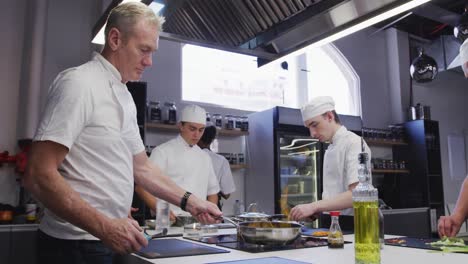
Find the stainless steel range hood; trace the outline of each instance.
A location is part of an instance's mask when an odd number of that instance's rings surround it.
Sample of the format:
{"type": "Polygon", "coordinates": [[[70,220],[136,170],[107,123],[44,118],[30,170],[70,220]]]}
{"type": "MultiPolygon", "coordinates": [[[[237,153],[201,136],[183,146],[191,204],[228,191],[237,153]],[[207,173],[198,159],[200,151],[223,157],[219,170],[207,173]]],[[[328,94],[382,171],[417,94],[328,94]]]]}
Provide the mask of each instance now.
{"type": "MultiPolygon", "coordinates": [[[[406,10],[395,11],[394,8],[408,6],[407,10],[430,0],[152,0],[141,0],[148,5],[154,1],[166,5],[161,14],[167,18],[161,38],[180,42],[193,44],[225,50],[259,57],[259,65],[277,59],[307,46],[324,40],[358,25],[390,10],[396,15],[406,10]]],[[[123,0],[113,0],[112,4],[116,5],[123,0]]],[[[380,22],[376,20],[371,24],[380,22]]]]}
{"type": "Polygon", "coordinates": [[[166,7],[163,14],[166,18],[165,28],[161,38],[257,56],[267,62],[276,59],[326,38],[394,8],[412,2],[408,0],[286,0],[203,0],[183,1],[165,0],[166,7]]]}

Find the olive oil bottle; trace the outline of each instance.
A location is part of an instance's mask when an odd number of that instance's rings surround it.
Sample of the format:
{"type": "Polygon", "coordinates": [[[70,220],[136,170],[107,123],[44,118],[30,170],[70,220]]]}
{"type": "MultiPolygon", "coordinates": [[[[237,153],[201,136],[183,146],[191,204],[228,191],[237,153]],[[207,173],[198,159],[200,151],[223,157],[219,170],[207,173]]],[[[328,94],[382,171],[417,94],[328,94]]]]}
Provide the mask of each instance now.
{"type": "Polygon", "coordinates": [[[359,167],[358,171],[359,183],[352,192],[354,213],[355,248],[355,264],[379,264],[380,262],[379,224],[378,205],[378,190],[371,185],[371,176],[369,168],[369,158],[368,154],[363,152],[359,154],[359,167]]]}

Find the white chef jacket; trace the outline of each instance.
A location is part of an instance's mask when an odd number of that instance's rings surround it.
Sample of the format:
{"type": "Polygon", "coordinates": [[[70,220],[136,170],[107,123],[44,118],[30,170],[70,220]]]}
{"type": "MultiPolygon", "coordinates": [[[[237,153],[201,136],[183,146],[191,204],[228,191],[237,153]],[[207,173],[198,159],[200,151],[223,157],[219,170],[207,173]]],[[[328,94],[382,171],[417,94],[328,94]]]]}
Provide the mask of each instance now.
{"type": "MultiPolygon", "coordinates": [[[[46,106],[33,141],[53,141],[67,147],[69,151],[59,168],[59,172],[73,189],[80,194],[81,198],[102,213],[112,218],[123,218],[127,217],[132,201],[134,180],[133,171],[133,155],[144,152],[144,146],[139,133],[136,117],[136,108],[133,100],[125,84],[121,83],[121,75],[115,67],[99,54],[95,53],[92,60],[80,66],[66,70],[60,73],[49,89],[46,106]]],[[[47,209],[40,225],[41,230],[51,236],[63,239],[77,239],[96,240],[97,238],[58,217],[47,209]]]]}
{"type": "Polygon", "coordinates": [[[231,194],[236,190],[234,182],[229,163],[225,157],[214,152],[208,149],[203,150],[208,154],[211,159],[212,165],[219,184],[220,190],[224,194],[231,194]]]}
{"type": "MultiPolygon", "coordinates": [[[[196,145],[190,146],[179,134],[177,137],[154,148],[149,159],[153,162],[180,187],[194,194],[201,199],[205,199],[209,195],[217,194],[219,191],[219,185],[209,156],[196,145]]],[[[171,209],[176,214],[187,214],[177,206],[171,205],[171,209]]]]}
{"type": "MultiPolygon", "coordinates": [[[[325,153],[324,159],[323,178],[323,188],[322,199],[329,199],[348,190],[349,185],[358,182],[358,154],[361,153],[361,137],[352,132],[348,131],[345,126],[341,126],[336,132],[332,139],[332,141],[325,153]]],[[[354,209],[350,208],[342,211],[342,214],[352,215],[354,209]]],[[[371,158],[371,153],[369,148],[365,142],[365,150],[369,155],[369,162],[371,158]]]]}

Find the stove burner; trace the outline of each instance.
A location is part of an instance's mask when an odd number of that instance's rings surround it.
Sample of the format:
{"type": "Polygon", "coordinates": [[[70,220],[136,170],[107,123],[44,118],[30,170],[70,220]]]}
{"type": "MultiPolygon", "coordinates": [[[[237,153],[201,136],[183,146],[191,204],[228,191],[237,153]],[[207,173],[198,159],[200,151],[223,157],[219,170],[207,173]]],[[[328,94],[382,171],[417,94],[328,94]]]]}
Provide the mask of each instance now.
{"type": "MultiPolygon", "coordinates": [[[[208,236],[196,238],[186,238],[188,239],[205,243],[210,244],[215,244],[219,246],[253,253],[265,252],[274,251],[295,249],[316,247],[327,246],[327,239],[310,237],[301,237],[296,240],[291,244],[287,245],[279,245],[275,246],[269,245],[261,245],[248,243],[241,241],[237,241],[237,236],[234,234],[230,235],[226,235],[208,236]]],[[[351,243],[346,241],[345,241],[345,243],[351,243]]]]}

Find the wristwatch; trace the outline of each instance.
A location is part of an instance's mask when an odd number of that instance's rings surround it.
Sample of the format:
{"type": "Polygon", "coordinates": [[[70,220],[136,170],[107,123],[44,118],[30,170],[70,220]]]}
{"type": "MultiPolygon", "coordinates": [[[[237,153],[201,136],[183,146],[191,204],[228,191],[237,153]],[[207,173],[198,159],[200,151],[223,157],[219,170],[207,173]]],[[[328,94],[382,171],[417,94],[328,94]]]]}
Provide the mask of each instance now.
{"type": "Polygon", "coordinates": [[[187,191],[186,191],[184,195],[181,200],[180,207],[183,211],[186,211],[187,202],[189,198],[192,193],[187,191]]]}

